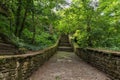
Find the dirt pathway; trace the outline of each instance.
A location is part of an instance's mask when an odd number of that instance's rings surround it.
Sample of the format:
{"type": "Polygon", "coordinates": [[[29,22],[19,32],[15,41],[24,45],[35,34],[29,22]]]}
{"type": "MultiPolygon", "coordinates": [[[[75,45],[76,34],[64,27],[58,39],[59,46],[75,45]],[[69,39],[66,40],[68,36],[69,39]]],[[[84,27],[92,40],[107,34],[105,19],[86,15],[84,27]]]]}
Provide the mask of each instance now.
{"type": "Polygon", "coordinates": [[[93,67],[87,64],[76,56],[73,52],[57,52],[57,54],[55,55],[47,62],[41,67],[40,67],[38,71],[37,71],[31,76],[30,80],[110,80],[105,74],[93,67]]]}

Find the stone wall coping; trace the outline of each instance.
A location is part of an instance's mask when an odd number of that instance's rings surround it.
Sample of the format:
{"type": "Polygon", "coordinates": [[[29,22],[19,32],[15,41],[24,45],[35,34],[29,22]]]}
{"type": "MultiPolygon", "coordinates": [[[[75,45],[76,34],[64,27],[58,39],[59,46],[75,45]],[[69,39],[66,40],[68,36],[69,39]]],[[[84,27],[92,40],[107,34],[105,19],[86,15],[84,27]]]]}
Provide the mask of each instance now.
{"type": "Polygon", "coordinates": [[[116,51],[108,50],[103,50],[95,48],[80,48],[78,49],[88,50],[93,52],[97,52],[102,54],[111,55],[115,56],[120,57],[120,52],[116,51]]]}
{"type": "Polygon", "coordinates": [[[33,56],[40,54],[39,55],[44,53],[46,51],[50,49],[55,47],[55,44],[54,46],[47,48],[46,49],[35,52],[30,53],[32,54],[27,53],[29,54],[25,54],[13,55],[8,55],[0,56],[0,59],[9,58],[18,58],[16,57],[20,58],[20,57],[24,58],[30,56],[28,57],[33,56]]]}
{"type": "Polygon", "coordinates": [[[77,47],[75,53],[75,54],[81,58],[81,59],[95,67],[100,70],[104,72],[104,74],[105,72],[107,76],[112,80],[120,80],[120,67],[119,69],[120,65],[120,52],[108,50],[103,50],[99,48],[98,49],[96,48],[83,48],[77,47]]]}
{"type": "Polygon", "coordinates": [[[44,54],[44,53],[52,48],[56,47],[58,45],[60,37],[54,45],[49,47],[42,50],[32,52],[31,54],[29,53],[25,54],[13,55],[0,55],[0,59],[13,58],[22,58],[34,56],[40,54],[38,55],[42,54],[40,55],[44,54]]]}

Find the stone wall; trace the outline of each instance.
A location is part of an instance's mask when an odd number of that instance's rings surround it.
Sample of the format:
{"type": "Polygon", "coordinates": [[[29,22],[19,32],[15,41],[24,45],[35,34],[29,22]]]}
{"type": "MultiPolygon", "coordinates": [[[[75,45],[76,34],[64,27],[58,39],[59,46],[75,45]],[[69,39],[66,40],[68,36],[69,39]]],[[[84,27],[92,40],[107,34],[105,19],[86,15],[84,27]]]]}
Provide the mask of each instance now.
{"type": "Polygon", "coordinates": [[[18,55],[4,56],[0,56],[0,80],[28,80],[29,76],[35,71],[46,61],[53,55],[56,53],[57,48],[57,44],[53,46],[41,51],[36,52],[33,54],[28,54],[18,55]]]}
{"type": "Polygon", "coordinates": [[[90,48],[85,49],[81,48],[75,48],[75,52],[79,57],[93,66],[97,67],[98,69],[106,73],[106,75],[107,73],[109,77],[113,80],[120,80],[120,52],[115,52],[103,50],[92,49],[90,48]]]}

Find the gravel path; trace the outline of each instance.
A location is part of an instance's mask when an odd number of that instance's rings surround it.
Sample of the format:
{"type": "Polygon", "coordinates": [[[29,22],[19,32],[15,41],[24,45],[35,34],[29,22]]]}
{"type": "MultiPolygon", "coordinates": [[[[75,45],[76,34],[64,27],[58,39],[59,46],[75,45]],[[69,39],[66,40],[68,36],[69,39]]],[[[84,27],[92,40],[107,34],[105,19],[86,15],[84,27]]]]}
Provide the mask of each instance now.
{"type": "Polygon", "coordinates": [[[47,62],[41,67],[40,66],[39,70],[34,73],[33,74],[30,79],[31,80],[111,80],[105,75],[107,74],[105,74],[93,67],[89,65],[80,59],[72,52],[57,52],[57,54],[55,55],[47,62]]]}

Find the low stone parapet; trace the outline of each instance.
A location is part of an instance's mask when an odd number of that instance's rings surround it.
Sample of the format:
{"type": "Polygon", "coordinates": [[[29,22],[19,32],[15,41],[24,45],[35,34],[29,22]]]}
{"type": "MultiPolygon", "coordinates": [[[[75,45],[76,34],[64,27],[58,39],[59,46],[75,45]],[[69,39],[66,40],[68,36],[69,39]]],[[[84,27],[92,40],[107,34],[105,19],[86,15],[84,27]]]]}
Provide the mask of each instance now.
{"type": "Polygon", "coordinates": [[[41,51],[34,52],[31,54],[14,55],[4,56],[0,56],[0,80],[28,80],[28,79],[34,71],[35,71],[46,61],[52,56],[56,53],[57,48],[58,44],[56,44],[53,46],[48,48],[41,51]]]}
{"type": "Polygon", "coordinates": [[[80,48],[76,47],[75,49],[75,53],[82,59],[93,66],[97,67],[98,69],[106,73],[106,75],[107,73],[109,77],[113,80],[120,80],[120,52],[116,52],[104,50],[95,49],[91,48],[85,48],[87,49],[83,48],[80,48]]]}

